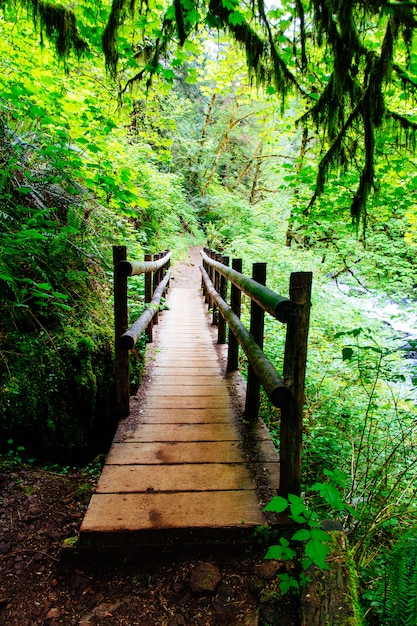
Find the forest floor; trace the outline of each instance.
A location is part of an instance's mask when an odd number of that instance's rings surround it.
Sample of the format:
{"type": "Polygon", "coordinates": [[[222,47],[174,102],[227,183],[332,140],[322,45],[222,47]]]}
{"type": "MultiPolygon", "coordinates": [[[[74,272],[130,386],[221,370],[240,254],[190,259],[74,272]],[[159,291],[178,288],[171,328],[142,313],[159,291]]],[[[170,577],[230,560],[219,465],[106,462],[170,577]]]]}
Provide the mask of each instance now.
{"type": "Polygon", "coordinates": [[[94,483],[85,471],[71,471],[64,475],[39,467],[17,464],[10,464],[0,470],[0,625],[5,626],[63,625],[68,626],[108,625],[145,626],[256,626],[263,623],[284,626],[297,624],[295,607],[289,598],[284,605],[276,601],[276,564],[262,560],[263,549],[256,548],[240,556],[224,554],[205,555],[204,559],[187,557],[155,562],[101,560],[100,566],[66,558],[65,541],[77,535],[94,483]],[[215,589],[204,589],[207,576],[216,580],[215,589]]]}
{"type": "MultiPolygon", "coordinates": [[[[142,559],[117,560],[102,558],[99,565],[83,560],[68,558],[69,548],[65,547],[77,535],[96,481],[96,473],[87,470],[68,470],[63,473],[35,465],[9,461],[3,463],[0,457],[0,625],[5,626],[63,625],[68,626],[108,625],[117,626],[256,626],[260,625],[289,626],[299,624],[297,602],[291,597],[277,598],[277,563],[263,560],[266,548],[256,544],[237,555],[224,550],[200,559],[198,555],[150,562],[142,559]],[[206,585],[207,579],[214,580],[212,585],[206,585]]],[[[176,280],[187,280],[187,262],[176,280]]],[[[188,265],[195,278],[196,263],[193,259],[188,265]]]]}

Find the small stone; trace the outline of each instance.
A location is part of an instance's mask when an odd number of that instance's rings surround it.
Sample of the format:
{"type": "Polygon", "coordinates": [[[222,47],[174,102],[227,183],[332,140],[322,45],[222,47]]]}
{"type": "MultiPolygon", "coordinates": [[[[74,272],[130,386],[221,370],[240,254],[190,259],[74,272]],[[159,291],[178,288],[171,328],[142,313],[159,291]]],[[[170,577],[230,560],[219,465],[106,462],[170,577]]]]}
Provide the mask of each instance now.
{"type": "Polygon", "coordinates": [[[267,560],[260,564],[256,569],[259,576],[265,580],[274,580],[279,572],[285,567],[281,561],[273,560],[267,560]]]}
{"type": "Polygon", "coordinates": [[[6,554],[10,551],[11,547],[10,544],[2,543],[0,545],[0,554],[6,554]]]}
{"type": "Polygon", "coordinates": [[[52,607],[48,612],[46,616],[46,619],[49,620],[55,619],[60,617],[60,612],[59,608],[52,607]]]}
{"type": "Polygon", "coordinates": [[[195,593],[214,593],[221,581],[221,575],[219,569],[214,565],[210,563],[202,563],[197,565],[190,577],[190,584],[191,590],[195,593]]]}

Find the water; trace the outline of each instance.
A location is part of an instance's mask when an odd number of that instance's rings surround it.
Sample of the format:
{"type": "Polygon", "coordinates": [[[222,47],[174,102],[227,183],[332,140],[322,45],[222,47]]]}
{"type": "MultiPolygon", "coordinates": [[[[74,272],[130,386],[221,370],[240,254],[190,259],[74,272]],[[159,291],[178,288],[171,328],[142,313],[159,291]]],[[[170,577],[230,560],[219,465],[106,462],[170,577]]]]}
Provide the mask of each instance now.
{"type": "Polygon", "coordinates": [[[326,284],[325,288],[333,297],[341,300],[340,306],[346,306],[346,302],[351,307],[361,312],[370,319],[376,319],[391,329],[392,338],[398,350],[402,352],[404,357],[404,375],[410,379],[417,376],[417,303],[409,300],[398,303],[393,301],[384,294],[378,293],[359,287],[353,287],[341,282],[333,283],[326,284]]]}

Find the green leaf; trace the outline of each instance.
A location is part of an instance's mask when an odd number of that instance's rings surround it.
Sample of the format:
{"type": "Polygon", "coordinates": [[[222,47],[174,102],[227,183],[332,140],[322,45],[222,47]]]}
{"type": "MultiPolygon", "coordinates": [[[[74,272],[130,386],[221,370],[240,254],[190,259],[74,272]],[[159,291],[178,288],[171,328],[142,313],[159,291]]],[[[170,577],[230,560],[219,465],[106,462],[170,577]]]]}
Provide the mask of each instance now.
{"type": "Polygon", "coordinates": [[[328,533],[323,530],[319,528],[313,528],[311,531],[311,535],[312,539],[313,539],[326,542],[330,540],[330,537],[328,533]]]}
{"type": "Polygon", "coordinates": [[[270,501],[264,508],[264,511],[279,513],[283,512],[288,506],[288,501],[284,498],[280,496],[274,496],[270,501]]]}
{"type": "Polygon", "coordinates": [[[348,347],[344,347],[342,350],[342,357],[343,361],[350,360],[354,354],[354,352],[352,348],[348,347]]]}
{"type": "Polygon", "coordinates": [[[312,533],[310,530],[306,529],[299,529],[292,537],[292,539],[298,541],[307,541],[311,539],[312,533]]]}
{"type": "Polygon", "coordinates": [[[283,595],[288,592],[292,588],[296,589],[297,591],[299,588],[299,584],[296,578],[295,578],[287,573],[281,573],[283,574],[279,574],[280,586],[279,584],[281,594],[283,595]]]}
{"type": "Polygon", "coordinates": [[[311,490],[318,491],[325,501],[329,504],[332,509],[340,510],[344,510],[344,505],[343,501],[342,496],[339,490],[331,484],[327,483],[316,483],[311,486],[311,490]]]}
{"type": "Polygon", "coordinates": [[[244,24],[245,22],[245,18],[243,14],[242,13],[238,11],[233,11],[235,12],[230,13],[228,17],[229,24],[236,25],[244,24]]]}
{"type": "Polygon", "coordinates": [[[289,547],[288,543],[281,537],[281,545],[274,545],[269,547],[265,556],[266,559],[279,560],[291,560],[296,557],[296,553],[293,549],[289,547]]]}
{"type": "Polygon", "coordinates": [[[312,539],[306,543],[305,548],[305,553],[312,561],[316,565],[322,570],[329,569],[329,567],[326,562],[326,558],[329,552],[329,547],[321,541],[312,539]]]}
{"type": "Polygon", "coordinates": [[[288,498],[290,502],[290,508],[292,519],[298,523],[302,523],[305,522],[309,514],[309,512],[302,498],[298,496],[292,495],[294,494],[289,494],[288,498]]]}

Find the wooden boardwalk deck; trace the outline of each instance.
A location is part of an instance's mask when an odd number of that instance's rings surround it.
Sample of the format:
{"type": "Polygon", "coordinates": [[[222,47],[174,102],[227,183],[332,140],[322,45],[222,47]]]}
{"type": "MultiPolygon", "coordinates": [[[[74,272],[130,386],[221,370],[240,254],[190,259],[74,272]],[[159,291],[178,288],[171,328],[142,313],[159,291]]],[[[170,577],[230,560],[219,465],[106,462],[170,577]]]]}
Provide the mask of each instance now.
{"type": "MultiPolygon", "coordinates": [[[[81,543],[95,543],[157,542],[198,541],[203,537],[211,538],[224,531],[235,539],[265,521],[253,477],[248,468],[227,385],[222,377],[205,307],[199,286],[186,286],[175,283],[168,295],[169,310],[162,312],[154,332],[155,341],[148,353],[150,376],[141,400],[132,409],[132,416],[119,426],[95,493],[92,498],[81,527],[81,543]]],[[[274,450],[270,448],[260,461],[265,463],[262,472],[272,465],[276,476],[278,465],[274,450]]],[[[263,432],[261,439],[268,440],[263,432]]]]}

